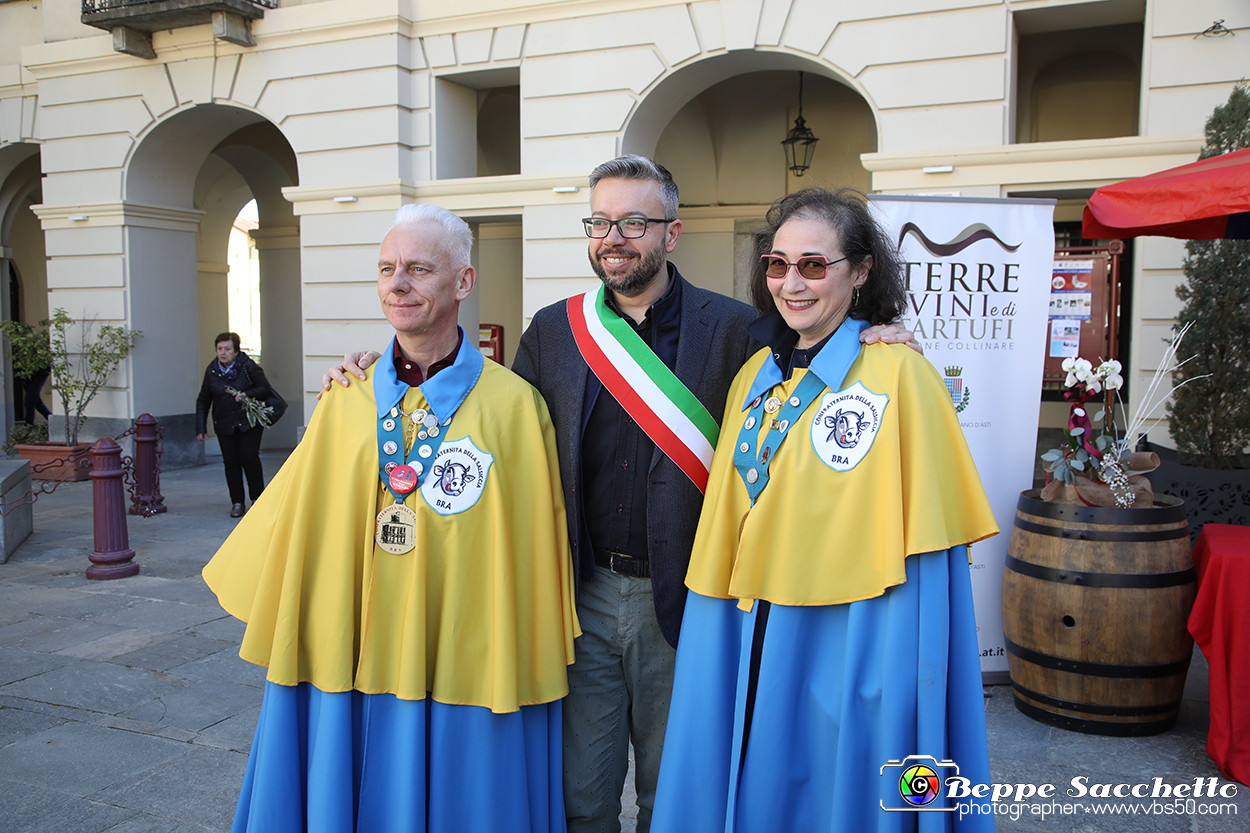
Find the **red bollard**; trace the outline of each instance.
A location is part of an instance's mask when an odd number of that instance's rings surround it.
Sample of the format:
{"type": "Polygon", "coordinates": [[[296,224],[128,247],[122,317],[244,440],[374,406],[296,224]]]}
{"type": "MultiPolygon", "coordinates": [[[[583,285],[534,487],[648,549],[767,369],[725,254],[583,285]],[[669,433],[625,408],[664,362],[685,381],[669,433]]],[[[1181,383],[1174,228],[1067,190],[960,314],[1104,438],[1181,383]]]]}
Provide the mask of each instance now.
{"type": "Polygon", "coordinates": [[[140,566],[131,560],[136,553],[128,547],[128,531],[125,507],[126,502],[120,446],[110,438],[102,438],[91,447],[92,467],[90,474],[93,484],[93,520],[95,551],[88,556],[93,565],[86,570],[86,578],[94,580],[108,580],[129,577],[140,573],[140,566]]]}
{"type": "Polygon", "coordinates": [[[129,514],[149,516],[166,512],[167,508],[159,491],[159,477],[157,453],[156,449],[158,441],[157,433],[158,421],[147,412],[135,420],[135,481],[137,494],[128,510],[129,514]]]}

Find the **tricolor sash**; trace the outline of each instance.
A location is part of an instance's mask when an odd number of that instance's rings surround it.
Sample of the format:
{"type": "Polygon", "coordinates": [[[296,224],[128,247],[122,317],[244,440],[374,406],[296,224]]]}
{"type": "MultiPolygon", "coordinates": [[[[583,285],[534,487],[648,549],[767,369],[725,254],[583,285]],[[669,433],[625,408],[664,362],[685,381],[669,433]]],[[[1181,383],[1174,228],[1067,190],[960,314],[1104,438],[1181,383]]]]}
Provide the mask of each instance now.
{"type": "Polygon", "coordinates": [[[567,308],[572,331],[581,354],[590,368],[626,411],[665,454],[685,473],[701,492],[705,491],[719,430],[717,423],[703,405],[636,333],[630,325],[608,307],[605,301],[605,288],[601,286],[598,291],[569,298],[567,308]]]}

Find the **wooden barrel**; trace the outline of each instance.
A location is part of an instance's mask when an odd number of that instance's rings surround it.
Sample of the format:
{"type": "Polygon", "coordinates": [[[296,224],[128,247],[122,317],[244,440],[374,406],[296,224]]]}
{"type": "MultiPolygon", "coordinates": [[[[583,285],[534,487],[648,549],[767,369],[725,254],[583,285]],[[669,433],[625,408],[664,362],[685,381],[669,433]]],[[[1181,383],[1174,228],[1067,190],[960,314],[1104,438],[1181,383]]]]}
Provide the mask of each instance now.
{"type": "Polygon", "coordinates": [[[1121,509],[1053,504],[1040,500],[1036,489],[1021,494],[1004,570],[1002,608],[1010,677],[1017,709],[1034,719],[1076,732],[1123,736],[1156,734],[1172,727],[1178,714],[1193,643],[1185,625],[1197,591],[1184,502],[1168,495],[1155,495],[1155,508],[1121,509]]]}

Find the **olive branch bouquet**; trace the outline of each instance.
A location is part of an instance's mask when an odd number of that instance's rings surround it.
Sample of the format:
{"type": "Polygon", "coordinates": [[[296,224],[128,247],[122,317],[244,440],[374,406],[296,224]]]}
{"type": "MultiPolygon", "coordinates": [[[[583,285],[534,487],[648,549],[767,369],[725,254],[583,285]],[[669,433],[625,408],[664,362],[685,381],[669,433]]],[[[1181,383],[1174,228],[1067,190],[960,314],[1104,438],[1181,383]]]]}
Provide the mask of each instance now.
{"type": "Polygon", "coordinates": [[[245,415],[249,422],[249,426],[253,428],[258,424],[266,428],[271,427],[274,408],[230,386],[226,386],[225,391],[236,398],[242,407],[245,415]]]}

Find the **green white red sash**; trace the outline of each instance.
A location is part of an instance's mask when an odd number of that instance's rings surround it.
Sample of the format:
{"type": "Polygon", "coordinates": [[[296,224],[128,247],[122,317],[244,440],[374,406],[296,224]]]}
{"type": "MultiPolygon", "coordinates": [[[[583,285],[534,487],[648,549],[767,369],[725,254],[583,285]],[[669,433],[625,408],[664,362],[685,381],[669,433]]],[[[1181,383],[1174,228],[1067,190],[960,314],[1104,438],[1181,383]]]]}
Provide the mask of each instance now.
{"type": "Polygon", "coordinates": [[[627,412],[666,455],[670,457],[701,491],[705,491],[719,430],[718,424],[694,395],[641,339],[630,325],[608,307],[604,299],[604,286],[597,291],[569,298],[567,308],[572,331],[581,354],[590,368],[627,412]]]}

